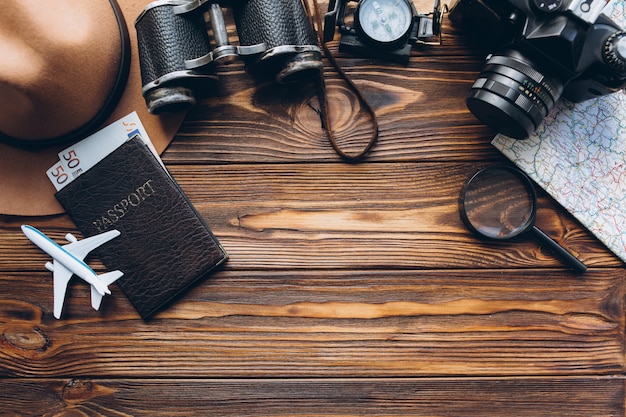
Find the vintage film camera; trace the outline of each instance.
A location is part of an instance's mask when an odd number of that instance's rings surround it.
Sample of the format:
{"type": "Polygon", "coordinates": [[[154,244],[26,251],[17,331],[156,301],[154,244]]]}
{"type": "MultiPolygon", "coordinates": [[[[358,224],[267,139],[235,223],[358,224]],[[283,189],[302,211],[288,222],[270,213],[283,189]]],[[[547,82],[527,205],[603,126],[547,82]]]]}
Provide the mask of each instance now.
{"type": "Polygon", "coordinates": [[[270,74],[280,83],[293,83],[316,76],[322,71],[323,66],[321,50],[317,42],[317,37],[307,15],[301,0],[233,0],[220,2],[208,0],[158,0],[149,4],[136,20],[135,25],[137,31],[139,55],[143,87],[142,92],[149,111],[155,114],[182,110],[195,104],[197,95],[205,95],[214,89],[218,80],[215,69],[217,65],[241,58],[246,62],[246,68],[249,73],[264,75],[270,74]],[[224,10],[230,10],[234,18],[239,40],[238,45],[232,45],[229,40],[224,17],[224,10]]]}
{"type": "Polygon", "coordinates": [[[472,87],[467,102],[468,108],[481,121],[495,130],[515,139],[524,139],[533,133],[561,96],[573,102],[579,102],[616,92],[626,87],[626,31],[601,12],[607,5],[607,0],[458,0],[451,6],[449,16],[452,21],[478,35],[483,43],[494,41],[497,52],[488,55],[485,67],[472,87]]]}
{"type": "Polygon", "coordinates": [[[427,15],[419,15],[412,0],[330,0],[324,23],[324,43],[333,40],[336,26],[341,34],[339,50],[354,54],[365,55],[402,63],[406,63],[410,56],[411,48],[417,44],[440,44],[432,40],[440,36],[443,13],[441,2],[436,0],[434,6],[434,13],[427,15]],[[346,20],[346,16],[353,18],[351,22],[346,20]],[[356,3],[356,8],[351,7],[356,3]]]}

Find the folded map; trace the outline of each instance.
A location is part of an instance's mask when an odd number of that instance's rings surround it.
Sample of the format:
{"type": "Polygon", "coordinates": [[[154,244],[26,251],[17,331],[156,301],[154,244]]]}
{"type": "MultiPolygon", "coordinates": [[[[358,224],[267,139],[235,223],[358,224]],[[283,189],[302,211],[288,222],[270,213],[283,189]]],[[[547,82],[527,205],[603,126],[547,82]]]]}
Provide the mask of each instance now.
{"type": "MultiPolygon", "coordinates": [[[[616,255],[626,262],[626,92],[621,92],[576,104],[561,100],[530,139],[518,141],[498,134],[491,143],[524,171],[575,217],[616,255]]],[[[622,0],[611,0],[604,12],[619,24],[626,24],[626,3],[622,0]]]]}

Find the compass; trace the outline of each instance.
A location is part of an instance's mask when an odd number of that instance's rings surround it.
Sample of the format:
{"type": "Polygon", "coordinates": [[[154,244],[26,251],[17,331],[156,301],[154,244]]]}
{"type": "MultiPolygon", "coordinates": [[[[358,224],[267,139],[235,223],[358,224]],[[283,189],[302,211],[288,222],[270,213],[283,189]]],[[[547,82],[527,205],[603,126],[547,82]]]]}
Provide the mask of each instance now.
{"type": "Polygon", "coordinates": [[[427,14],[418,14],[412,0],[329,0],[329,7],[324,19],[324,43],[333,40],[337,26],[341,35],[339,46],[339,51],[371,56],[402,63],[407,63],[411,55],[411,48],[416,45],[441,45],[441,25],[444,9],[440,0],[434,0],[434,12],[427,14]],[[357,3],[356,7],[349,7],[353,3],[357,3]],[[346,13],[349,17],[346,21],[346,13]]]}
{"type": "Polygon", "coordinates": [[[361,36],[362,41],[379,47],[388,48],[392,48],[396,47],[400,44],[405,43],[410,34],[414,24],[414,16],[417,14],[411,0],[361,0],[358,5],[354,13],[354,23],[361,36]]]}

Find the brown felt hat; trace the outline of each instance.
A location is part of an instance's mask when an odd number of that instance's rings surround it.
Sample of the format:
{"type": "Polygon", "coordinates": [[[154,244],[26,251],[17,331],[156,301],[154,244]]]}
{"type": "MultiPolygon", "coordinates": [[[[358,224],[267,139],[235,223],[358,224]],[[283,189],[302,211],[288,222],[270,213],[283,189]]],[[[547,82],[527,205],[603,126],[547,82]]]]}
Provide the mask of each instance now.
{"type": "Polygon", "coordinates": [[[44,3],[25,0],[3,0],[0,16],[0,214],[31,215],[61,214],[63,210],[54,197],[55,190],[45,172],[58,161],[58,152],[110,123],[136,111],[150,138],[159,152],[165,150],[183,121],[184,113],[156,116],[148,113],[141,91],[142,87],[138,58],[136,33],[131,25],[150,0],[57,0],[44,3]]]}

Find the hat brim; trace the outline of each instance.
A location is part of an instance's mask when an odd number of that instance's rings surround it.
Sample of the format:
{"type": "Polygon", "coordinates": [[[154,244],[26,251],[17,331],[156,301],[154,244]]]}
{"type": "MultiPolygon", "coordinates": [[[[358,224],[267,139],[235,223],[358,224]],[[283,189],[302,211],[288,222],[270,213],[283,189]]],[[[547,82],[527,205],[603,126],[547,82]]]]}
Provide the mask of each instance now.
{"type": "MultiPolygon", "coordinates": [[[[64,213],[63,209],[54,196],[56,191],[45,172],[58,161],[58,153],[70,145],[66,144],[35,150],[27,150],[0,143],[0,214],[9,215],[36,216],[64,213]]],[[[131,64],[126,87],[116,107],[103,125],[103,127],[123,117],[135,110],[145,129],[158,152],[163,153],[177,132],[185,116],[184,112],[156,116],[149,113],[142,95],[142,84],[138,56],[136,32],[132,24],[149,1],[116,0],[123,13],[128,30],[131,47],[131,64]]]]}

